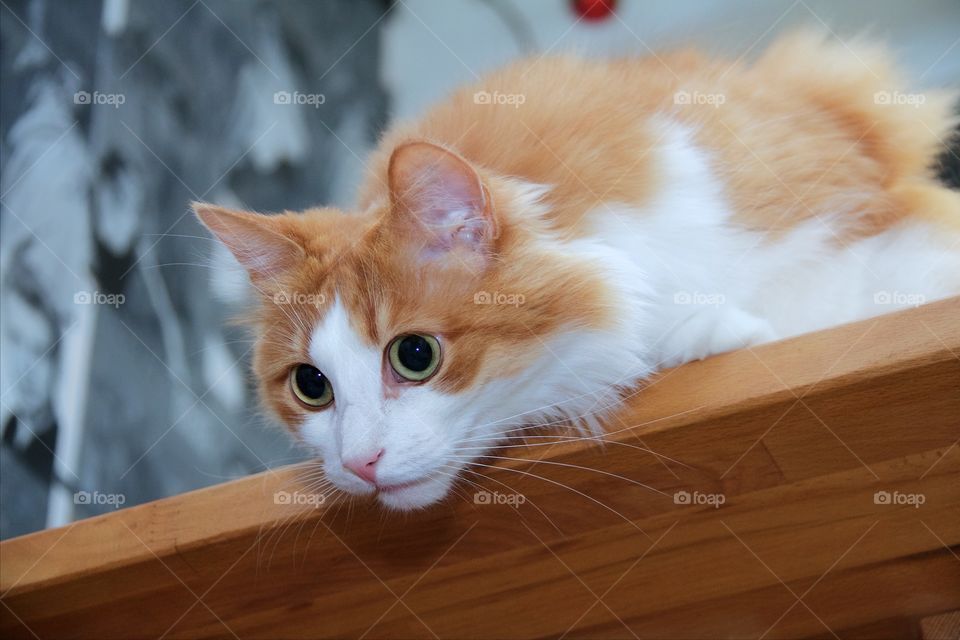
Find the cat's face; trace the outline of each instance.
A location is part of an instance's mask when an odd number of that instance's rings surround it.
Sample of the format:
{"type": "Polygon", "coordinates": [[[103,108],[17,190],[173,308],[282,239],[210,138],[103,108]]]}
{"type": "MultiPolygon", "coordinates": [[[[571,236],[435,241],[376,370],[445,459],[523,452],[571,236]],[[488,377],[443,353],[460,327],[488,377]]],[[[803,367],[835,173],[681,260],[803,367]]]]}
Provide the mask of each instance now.
{"type": "Polygon", "coordinates": [[[512,428],[556,416],[578,417],[612,402],[612,386],[599,372],[614,357],[625,357],[611,338],[616,306],[594,265],[558,250],[557,240],[536,218],[536,199],[527,186],[480,173],[458,156],[428,143],[411,143],[393,153],[382,199],[364,212],[349,215],[329,208],[272,216],[230,211],[207,205],[196,205],[199,218],[234,252],[262,296],[254,321],[259,334],[253,363],[262,398],[275,415],[322,458],[327,479],[350,494],[375,494],[382,504],[399,509],[418,508],[444,498],[455,479],[512,428]]]}

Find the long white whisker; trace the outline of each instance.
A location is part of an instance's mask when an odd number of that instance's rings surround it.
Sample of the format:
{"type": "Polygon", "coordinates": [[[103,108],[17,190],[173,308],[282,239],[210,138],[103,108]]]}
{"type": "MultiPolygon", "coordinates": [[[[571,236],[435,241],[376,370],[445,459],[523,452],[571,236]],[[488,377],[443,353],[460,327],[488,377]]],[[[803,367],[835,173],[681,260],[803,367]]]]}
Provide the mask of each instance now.
{"type": "Polygon", "coordinates": [[[465,447],[455,447],[453,451],[487,451],[496,449],[523,448],[550,446],[560,444],[567,444],[580,441],[592,441],[601,446],[621,446],[649,453],[659,458],[675,463],[684,467],[692,469],[691,465],[657,452],[647,447],[614,440],[608,441],[601,437],[591,436],[583,436],[525,435],[520,436],[501,438],[492,435],[488,445],[479,444],[475,446],[465,447]],[[548,442],[526,443],[528,442],[497,444],[501,441],[515,439],[524,440],[529,438],[537,438],[552,439],[548,442]]]}
{"type": "Polygon", "coordinates": [[[608,505],[574,488],[554,480],[528,472],[508,467],[502,467],[476,462],[466,462],[467,465],[506,471],[528,476],[550,483],[577,494],[581,496],[616,515],[643,533],[648,539],[653,540],[647,533],[634,522],[608,505]]]}
{"type": "MultiPolygon", "coordinates": [[[[495,483],[508,489],[511,493],[516,494],[520,493],[516,489],[498,480],[487,475],[482,474],[467,468],[463,468],[461,472],[472,474],[484,479],[495,483]]],[[[529,501],[534,508],[551,524],[558,533],[563,534],[563,531],[556,524],[532,499],[528,498],[524,494],[524,498],[529,501]]],[[[471,483],[481,489],[483,488],[476,483],[471,483]]]]}
{"type": "MultiPolygon", "coordinates": [[[[620,475],[594,468],[548,460],[535,460],[487,455],[483,458],[508,461],[529,463],[532,465],[544,464],[563,467],[592,472],[612,477],[649,490],[669,498],[668,494],[651,486],[629,478],[620,475]]],[[[463,456],[452,456],[454,457],[463,459],[463,456]]]]}

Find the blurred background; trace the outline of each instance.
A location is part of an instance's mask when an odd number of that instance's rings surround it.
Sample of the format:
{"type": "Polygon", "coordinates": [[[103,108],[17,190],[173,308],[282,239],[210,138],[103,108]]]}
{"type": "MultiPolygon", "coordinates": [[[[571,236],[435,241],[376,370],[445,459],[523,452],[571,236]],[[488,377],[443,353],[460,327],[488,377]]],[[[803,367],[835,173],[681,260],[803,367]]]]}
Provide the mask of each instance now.
{"type": "Polygon", "coordinates": [[[0,419],[0,537],[5,538],[215,483],[302,459],[283,431],[260,414],[248,374],[250,338],[228,321],[242,309],[247,294],[244,276],[194,221],[187,204],[196,199],[264,211],[302,208],[320,203],[348,207],[378,133],[395,118],[412,117],[453,87],[515,57],[574,50],[588,56],[637,55],[681,43],[748,60],[780,32],[800,24],[822,27],[840,39],[866,31],[888,42],[914,81],[913,89],[960,85],[960,3],[956,0],[873,1],[693,0],[166,0],[0,0],[0,419]]]}

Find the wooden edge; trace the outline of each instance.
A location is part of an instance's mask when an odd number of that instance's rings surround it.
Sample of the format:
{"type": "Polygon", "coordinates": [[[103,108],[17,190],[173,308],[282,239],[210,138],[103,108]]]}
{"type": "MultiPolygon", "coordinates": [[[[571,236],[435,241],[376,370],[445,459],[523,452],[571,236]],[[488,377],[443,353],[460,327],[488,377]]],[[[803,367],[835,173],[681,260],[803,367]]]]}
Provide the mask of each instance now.
{"type": "MultiPolygon", "coordinates": [[[[960,350],[960,298],[952,298],[912,309],[689,364],[660,374],[647,388],[632,397],[618,420],[631,428],[615,427],[607,438],[612,442],[629,442],[634,436],[696,428],[707,421],[781,403],[799,395],[845,387],[956,358],[960,350]]],[[[80,575],[88,575],[179,554],[184,551],[239,538],[249,538],[284,523],[318,518],[318,508],[277,503],[275,494],[298,486],[298,467],[285,467],[59,527],[0,542],[0,593],[6,598],[68,582],[80,575]],[[114,528],[127,529],[134,535],[118,536],[109,534],[114,528]],[[223,505],[230,505],[228,518],[222,517],[223,505]]],[[[591,448],[590,442],[551,446],[548,459],[563,459],[591,448]]]]}

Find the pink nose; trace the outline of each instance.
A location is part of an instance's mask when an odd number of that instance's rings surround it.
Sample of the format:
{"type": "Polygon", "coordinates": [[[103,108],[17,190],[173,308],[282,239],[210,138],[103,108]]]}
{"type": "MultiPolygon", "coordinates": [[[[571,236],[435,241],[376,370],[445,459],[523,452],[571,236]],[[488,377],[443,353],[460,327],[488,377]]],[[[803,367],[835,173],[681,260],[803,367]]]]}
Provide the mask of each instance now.
{"type": "Polygon", "coordinates": [[[375,484],[376,468],[377,463],[384,453],[384,449],[381,449],[372,455],[362,456],[344,461],[344,467],[362,479],[375,484]]]}

